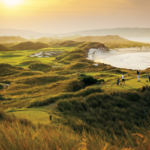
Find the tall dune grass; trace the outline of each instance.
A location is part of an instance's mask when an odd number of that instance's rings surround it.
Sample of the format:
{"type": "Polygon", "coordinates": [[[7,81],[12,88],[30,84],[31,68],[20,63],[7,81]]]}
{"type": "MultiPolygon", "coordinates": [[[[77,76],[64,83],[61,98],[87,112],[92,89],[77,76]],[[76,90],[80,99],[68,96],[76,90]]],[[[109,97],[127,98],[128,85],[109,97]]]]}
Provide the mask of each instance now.
{"type": "Polygon", "coordinates": [[[81,134],[77,133],[70,128],[63,125],[59,125],[51,123],[51,124],[46,126],[44,125],[35,125],[28,123],[30,121],[23,122],[16,118],[15,117],[6,115],[3,111],[0,111],[0,149],[3,150],[149,150],[150,148],[150,128],[144,129],[146,130],[138,129],[137,128],[138,133],[131,134],[125,130],[126,134],[126,135],[125,139],[124,137],[118,138],[114,135],[114,140],[111,139],[109,135],[104,133],[104,131],[100,131],[99,133],[95,131],[88,133],[84,131],[81,134]]]}

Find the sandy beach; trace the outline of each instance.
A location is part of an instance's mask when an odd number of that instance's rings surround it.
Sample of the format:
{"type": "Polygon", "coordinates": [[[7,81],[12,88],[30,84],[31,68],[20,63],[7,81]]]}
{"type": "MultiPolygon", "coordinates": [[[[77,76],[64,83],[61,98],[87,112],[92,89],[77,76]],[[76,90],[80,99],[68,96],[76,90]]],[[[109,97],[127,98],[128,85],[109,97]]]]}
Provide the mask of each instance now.
{"type": "Polygon", "coordinates": [[[150,67],[150,48],[148,47],[144,47],[140,48],[137,47],[133,48],[122,48],[114,50],[109,50],[111,51],[104,53],[106,52],[102,52],[99,50],[94,52],[93,55],[91,53],[89,59],[90,59],[96,62],[100,62],[102,63],[109,64],[115,67],[122,68],[132,69],[139,70],[143,70],[150,67]]]}

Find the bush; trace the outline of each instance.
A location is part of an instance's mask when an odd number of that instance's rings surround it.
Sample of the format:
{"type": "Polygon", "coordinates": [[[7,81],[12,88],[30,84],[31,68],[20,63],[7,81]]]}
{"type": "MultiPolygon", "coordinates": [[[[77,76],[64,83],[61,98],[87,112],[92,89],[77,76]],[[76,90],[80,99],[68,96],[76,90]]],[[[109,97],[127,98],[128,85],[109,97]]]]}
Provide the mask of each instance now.
{"type": "Polygon", "coordinates": [[[5,100],[5,98],[3,98],[0,94],[0,100],[5,100]]]}
{"type": "Polygon", "coordinates": [[[86,77],[86,74],[80,74],[78,78],[79,79],[83,79],[81,78],[86,77]]]}
{"type": "Polygon", "coordinates": [[[70,81],[67,86],[67,88],[66,86],[67,91],[72,92],[78,91],[83,88],[84,88],[84,86],[82,82],[79,81],[81,80],[72,80],[74,81],[70,81]]]}
{"type": "Polygon", "coordinates": [[[69,109],[69,112],[72,108],[72,104],[67,101],[60,101],[58,104],[58,109],[61,111],[68,111],[69,109]]]}
{"type": "Polygon", "coordinates": [[[94,84],[99,80],[95,79],[91,76],[86,76],[82,78],[81,77],[81,81],[87,86],[94,84]]]}
{"type": "Polygon", "coordinates": [[[0,90],[3,89],[3,85],[0,85],[0,90]]]}
{"type": "Polygon", "coordinates": [[[2,83],[7,84],[11,84],[11,82],[7,80],[6,81],[2,81],[2,83]]]}

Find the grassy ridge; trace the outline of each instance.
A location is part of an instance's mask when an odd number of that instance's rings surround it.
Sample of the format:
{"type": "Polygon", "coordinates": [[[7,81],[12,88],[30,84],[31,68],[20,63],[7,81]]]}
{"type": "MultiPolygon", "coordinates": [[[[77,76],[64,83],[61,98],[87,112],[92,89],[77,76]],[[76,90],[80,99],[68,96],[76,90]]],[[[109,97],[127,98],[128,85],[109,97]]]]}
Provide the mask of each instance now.
{"type": "Polygon", "coordinates": [[[8,51],[8,48],[1,44],[0,45],[0,51],[8,51]]]}
{"type": "Polygon", "coordinates": [[[89,125],[95,127],[95,128],[99,128],[110,134],[113,134],[113,132],[118,135],[122,135],[123,133],[123,126],[127,129],[131,130],[134,132],[133,128],[135,125],[139,127],[144,127],[144,123],[143,125],[142,122],[146,122],[149,124],[150,119],[149,121],[150,110],[149,112],[150,100],[149,96],[150,94],[150,88],[148,87],[144,87],[145,91],[140,93],[139,95],[139,92],[119,92],[113,93],[109,95],[108,94],[98,93],[100,92],[90,94],[87,96],[76,98],[74,97],[69,99],[65,101],[62,101],[58,103],[58,109],[63,112],[66,116],[70,115],[79,117],[81,119],[89,125]]]}
{"type": "Polygon", "coordinates": [[[108,35],[106,36],[85,36],[74,39],[75,41],[80,42],[97,42],[104,43],[107,47],[112,48],[119,48],[134,47],[139,47],[146,46],[150,46],[150,44],[143,43],[139,42],[130,41],[121,37],[120,37],[116,35],[108,35]]]}
{"type": "MultiPolygon", "coordinates": [[[[85,42],[77,44],[78,47],[61,47],[49,48],[49,50],[64,50],[64,53],[59,56],[52,58],[46,58],[30,59],[16,60],[20,63],[25,62],[28,70],[6,64],[0,64],[1,79],[0,80],[3,83],[10,83],[10,86],[4,89],[3,84],[1,87],[0,92],[0,107],[4,109],[7,113],[13,113],[20,118],[29,118],[29,120],[33,120],[36,125],[25,119],[19,119],[13,116],[9,116],[3,111],[0,112],[0,149],[61,149],[109,149],[140,148],[145,149],[148,147],[149,135],[147,131],[149,131],[149,121],[148,117],[150,114],[149,108],[150,102],[149,96],[150,91],[149,82],[146,82],[148,69],[141,72],[141,82],[137,82],[136,71],[125,69],[118,69],[109,65],[99,63],[98,66],[93,66],[94,62],[90,61],[85,58],[89,48],[104,48],[107,52],[107,47],[100,43],[85,42]],[[79,78],[81,74],[92,76],[99,80],[105,80],[103,84],[98,83],[85,87],[79,78]],[[118,77],[121,77],[122,73],[125,73],[126,81],[126,85],[116,85],[116,81],[118,77]],[[49,116],[51,113],[54,119],[51,123],[49,117],[49,116]],[[57,67],[59,63],[63,67],[57,67]],[[45,61],[50,62],[48,65],[45,61]]],[[[32,52],[21,51],[22,55],[26,53],[26,55],[32,52]]],[[[14,54],[10,54],[8,58],[12,56],[18,54],[18,51],[14,54]]],[[[69,46],[69,44],[76,44],[74,43],[70,42],[64,46],[69,46]]],[[[46,51],[44,49],[36,51],[46,51]]]]}
{"type": "Polygon", "coordinates": [[[49,47],[49,45],[39,42],[35,43],[31,42],[23,42],[25,43],[21,43],[11,47],[12,49],[17,50],[35,50],[43,48],[45,48],[49,47]]]}

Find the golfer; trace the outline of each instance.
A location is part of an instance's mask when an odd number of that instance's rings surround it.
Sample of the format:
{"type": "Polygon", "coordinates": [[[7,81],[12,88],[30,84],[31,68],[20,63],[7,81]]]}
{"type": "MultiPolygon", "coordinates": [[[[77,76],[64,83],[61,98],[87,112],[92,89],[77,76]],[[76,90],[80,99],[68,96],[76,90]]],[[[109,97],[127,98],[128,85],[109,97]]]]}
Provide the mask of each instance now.
{"type": "Polygon", "coordinates": [[[137,69],[137,73],[138,83],[140,80],[140,74],[138,70],[137,69]]]}
{"type": "Polygon", "coordinates": [[[117,81],[117,85],[119,85],[120,79],[118,77],[117,81]]]}
{"type": "Polygon", "coordinates": [[[122,76],[122,86],[124,84],[125,85],[124,73],[122,76]]]}

